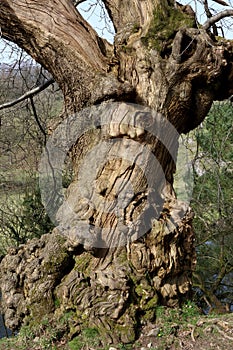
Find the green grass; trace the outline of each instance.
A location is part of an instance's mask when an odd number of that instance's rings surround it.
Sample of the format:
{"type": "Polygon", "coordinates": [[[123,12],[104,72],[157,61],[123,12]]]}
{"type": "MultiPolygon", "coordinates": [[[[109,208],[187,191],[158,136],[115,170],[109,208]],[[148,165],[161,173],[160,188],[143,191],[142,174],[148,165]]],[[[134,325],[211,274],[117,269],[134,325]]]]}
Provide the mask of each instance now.
{"type": "Polygon", "coordinates": [[[176,333],[177,327],[181,325],[191,324],[196,323],[200,316],[200,312],[198,308],[195,303],[191,301],[187,301],[180,309],[174,309],[161,306],[156,308],[156,316],[157,322],[160,327],[160,330],[157,337],[165,337],[172,334],[176,333]]]}
{"type": "Polygon", "coordinates": [[[87,328],[83,330],[82,333],[69,342],[69,344],[70,350],[81,350],[84,346],[88,346],[89,345],[97,349],[97,346],[99,350],[100,342],[100,336],[98,330],[95,328],[87,328]]]}

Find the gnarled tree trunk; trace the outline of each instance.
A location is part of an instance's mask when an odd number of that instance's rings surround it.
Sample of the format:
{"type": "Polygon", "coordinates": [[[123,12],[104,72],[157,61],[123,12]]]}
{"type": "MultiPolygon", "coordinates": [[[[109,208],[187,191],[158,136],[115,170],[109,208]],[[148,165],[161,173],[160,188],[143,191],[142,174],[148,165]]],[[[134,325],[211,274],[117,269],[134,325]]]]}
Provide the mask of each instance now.
{"type": "MultiPolygon", "coordinates": [[[[66,198],[57,215],[58,226],[53,233],[10,252],[1,262],[1,284],[6,323],[10,328],[18,328],[26,316],[40,319],[43,314],[54,312],[54,299],[60,300],[54,315],[58,316],[65,310],[76,310],[75,332],[87,326],[96,326],[108,341],[130,342],[134,340],[142,323],[155,320],[156,304],[175,306],[190,295],[192,272],[195,266],[194,234],[192,228],[192,214],[189,207],[177,199],[173,187],[173,182],[179,135],[188,132],[200,124],[208,112],[213,100],[226,98],[233,93],[232,76],[232,44],[226,41],[218,42],[205,29],[197,28],[195,16],[190,7],[178,5],[173,0],[131,0],[127,1],[103,0],[116,31],[114,46],[100,38],[73,6],[72,1],[38,0],[1,0],[0,23],[4,37],[17,43],[50,72],[63,90],[67,115],[76,111],[76,118],[88,118],[87,114],[80,112],[82,108],[97,105],[92,115],[90,128],[76,140],[72,150],[75,177],[68,190],[66,198]],[[99,143],[107,145],[105,150],[106,160],[98,169],[91,194],[85,195],[85,180],[80,181],[86,168],[81,167],[85,158],[93,160],[92,148],[98,150],[99,143]],[[89,231],[82,232],[82,222],[88,223],[89,231]],[[123,208],[118,208],[117,196],[124,202],[123,208]],[[140,161],[136,162],[139,155],[143,155],[140,161]],[[91,205],[96,199],[99,204],[91,205]]],[[[87,174],[87,183],[91,183],[92,178],[87,174]]]]}

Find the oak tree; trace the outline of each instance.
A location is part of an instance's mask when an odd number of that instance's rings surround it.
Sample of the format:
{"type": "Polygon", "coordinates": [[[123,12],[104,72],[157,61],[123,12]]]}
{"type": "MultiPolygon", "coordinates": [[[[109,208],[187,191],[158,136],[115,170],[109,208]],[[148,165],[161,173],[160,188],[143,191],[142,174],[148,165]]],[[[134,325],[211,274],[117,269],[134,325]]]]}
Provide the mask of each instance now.
{"type": "MultiPolygon", "coordinates": [[[[118,341],[126,343],[134,340],[142,323],[154,320],[156,304],[175,306],[190,295],[192,275],[195,265],[194,233],[192,226],[192,211],[186,204],[177,199],[173,186],[173,179],[179,135],[195,128],[203,121],[209,110],[213,101],[226,99],[233,94],[233,42],[219,37],[216,23],[223,18],[233,15],[233,10],[229,9],[214,15],[210,14],[204,24],[200,25],[192,8],[171,0],[103,0],[102,3],[111,19],[116,33],[113,44],[98,36],[95,30],[84,19],[75,6],[83,1],[60,0],[1,0],[0,23],[3,38],[15,42],[51,73],[63,92],[65,107],[64,118],[74,115],[72,120],[83,118],[84,123],[92,115],[91,128],[76,139],[70,152],[73,161],[74,179],[67,191],[65,200],[58,212],[58,228],[48,237],[11,251],[2,261],[2,289],[7,324],[13,328],[19,327],[25,316],[39,318],[44,313],[54,311],[54,297],[60,301],[55,316],[70,308],[76,312],[75,327],[76,332],[85,326],[95,327],[104,334],[107,342],[118,341]],[[99,167],[88,202],[79,187],[83,160],[100,141],[104,144],[108,143],[108,151],[111,156],[99,167]],[[77,217],[79,222],[87,222],[90,228],[86,240],[82,233],[83,226],[77,227],[77,217]],[[104,206],[90,206],[90,200],[95,196],[101,199],[104,206]],[[127,154],[134,154],[135,142],[138,151],[133,162],[129,162],[127,154]],[[143,171],[137,163],[138,153],[143,153],[143,171]],[[116,214],[117,196],[124,202],[116,214]],[[59,238],[63,235],[67,240],[66,244],[59,238]],[[71,204],[73,208],[71,215],[68,209],[71,204]],[[17,260],[17,271],[12,267],[17,260]],[[97,113],[91,114],[95,105],[97,113]],[[104,115],[104,121],[97,119],[104,115]]],[[[207,1],[202,1],[207,9],[207,1]]]]}

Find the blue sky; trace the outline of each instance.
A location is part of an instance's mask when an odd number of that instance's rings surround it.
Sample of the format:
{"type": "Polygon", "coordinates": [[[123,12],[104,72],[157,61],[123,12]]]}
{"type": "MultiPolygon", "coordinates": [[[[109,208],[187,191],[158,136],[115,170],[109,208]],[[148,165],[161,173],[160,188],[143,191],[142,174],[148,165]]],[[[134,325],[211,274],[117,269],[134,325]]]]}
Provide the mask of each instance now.
{"type": "Polygon", "coordinates": [[[103,9],[99,6],[101,5],[94,5],[95,1],[96,0],[90,0],[86,2],[81,4],[78,8],[83,17],[90,23],[91,23],[99,35],[107,39],[108,41],[113,42],[114,34],[114,29],[110,19],[109,18],[103,11],[103,9]]]}

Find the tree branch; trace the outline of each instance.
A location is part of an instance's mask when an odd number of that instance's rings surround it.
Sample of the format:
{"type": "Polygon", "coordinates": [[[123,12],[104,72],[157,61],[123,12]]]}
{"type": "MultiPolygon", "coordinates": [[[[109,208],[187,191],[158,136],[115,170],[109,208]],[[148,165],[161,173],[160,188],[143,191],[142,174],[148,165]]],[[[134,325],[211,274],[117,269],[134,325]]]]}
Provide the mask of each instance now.
{"type": "Polygon", "coordinates": [[[0,110],[8,108],[13,106],[29,98],[31,98],[37,94],[44,90],[48,87],[55,82],[54,79],[50,79],[43,84],[27,92],[18,98],[12,101],[5,103],[1,105],[0,106],[0,110]]]}
{"type": "Polygon", "coordinates": [[[30,96],[29,98],[30,100],[33,113],[35,119],[38,126],[44,137],[44,145],[46,145],[46,141],[47,137],[46,131],[43,128],[39,119],[36,109],[33,99],[33,96],[30,96]]]}
{"type": "MultiPolygon", "coordinates": [[[[61,50],[66,43],[66,48],[75,48],[79,53],[79,60],[85,61],[88,65],[96,69],[105,70],[104,58],[98,43],[98,36],[94,29],[84,20],[71,1],[63,0],[58,1],[52,0],[1,0],[0,23],[3,36],[7,39],[14,42],[27,51],[31,56],[37,60],[39,55],[46,54],[46,49],[55,42],[59,41],[61,50]]],[[[59,55],[59,49],[55,54],[59,55]]]]}
{"type": "Polygon", "coordinates": [[[233,16],[233,10],[225,10],[208,19],[203,25],[203,29],[207,30],[216,23],[222,19],[228,17],[233,16]]]}
{"type": "MultiPolygon", "coordinates": [[[[213,17],[213,16],[209,8],[208,4],[208,0],[204,0],[204,7],[206,14],[207,18],[209,19],[213,17]]],[[[217,28],[215,24],[213,24],[213,33],[216,37],[218,34],[217,28]]]]}
{"type": "Polygon", "coordinates": [[[75,7],[71,0],[1,0],[0,15],[0,25],[3,37],[15,43],[22,48],[32,57],[51,73],[53,77],[59,85],[65,96],[69,95],[69,99],[65,100],[66,107],[72,112],[76,112],[72,109],[74,104],[78,110],[83,107],[91,94],[91,87],[90,83],[96,79],[97,73],[105,73],[108,69],[108,62],[109,48],[104,40],[99,37],[96,32],[83,18],[75,7]]]}

